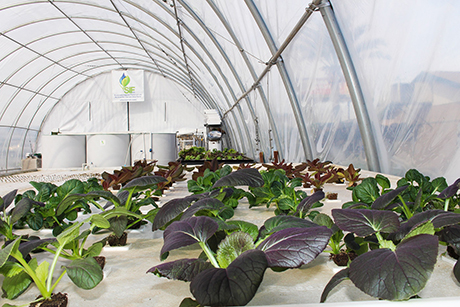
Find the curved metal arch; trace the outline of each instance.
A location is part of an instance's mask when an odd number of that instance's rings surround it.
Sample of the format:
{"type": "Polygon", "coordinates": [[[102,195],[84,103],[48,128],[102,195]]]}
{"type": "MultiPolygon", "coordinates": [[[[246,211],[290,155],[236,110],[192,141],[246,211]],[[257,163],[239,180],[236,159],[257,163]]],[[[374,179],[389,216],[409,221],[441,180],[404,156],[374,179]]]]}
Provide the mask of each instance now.
{"type": "MultiPolygon", "coordinates": [[[[167,41],[169,41],[173,44],[172,45],[177,47],[177,45],[176,45],[172,42],[169,40],[167,41]]],[[[146,24],[144,23],[140,20],[135,19],[138,21],[143,24],[146,24]]],[[[208,70],[210,68],[206,65],[204,65],[207,67],[208,70]]],[[[200,56],[199,58],[202,60],[202,59],[200,56]]],[[[175,32],[173,31],[172,31],[173,33],[175,32]]],[[[149,37],[151,37],[150,34],[149,37]]],[[[205,63],[204,60],[203,63],[205,63]]],[[[76,2],[71,2],[74,3],[76,2]]],[[[78,3],[81,4],[83,3],[78,3]]],[[[195,53],[198,55],[196,52],[195,53]]]]}
{"type": "MultiPolygon", "coordinates": [[[[183,41],[192,52],[201,62],[206,68],[212,77],[222,94],[223,97],[229,106],[230,104],[224,90],[220,84],[220,83],[206,62],[187,41],[183,41]]],[[[217,63],[200,40],[198,38],[184,23],[183,25],[187,31],[199,45],[206,54],[210,59],[213,64],[216,68],[220,76],[225,80],[225,76],[217,63]]],[[[179,38],[176,32],[172,29],[162,20],[158,18],[158,17],[137,4],[129,0],[124,0],[124,2],[128,3],[133,6],[142,11],[153,18],[159,22],[168,29],[179,38]]],[[[156,4],[167,12],[171,17],[171,18],[175,18],[173,14],[164,4],[164,3],[158,0],[153,0],[156,4]]],[[[241,130],[238,124],[235,129],[242,138],[241,130]]],[[[216,109],[221,110],[216,103],[216,109]]],[[[235,116],[235,122],[238,123],[238,121],[235,116]]],[[[229,125],[231,127],[233,126],[230,122],[229,125]]],[[[230,137],[235,138],[231,134],[230,137]]],[[[228,84],[229,92],[231,87],[230,88],[228,84]]]]}
{"type": "MultiPolygon", "coordinates": [[[[172,80],[176,80],[176,82],[182,85],[186,88],[189,86],[185,79],[180,77],[182,75],[177,75],[166,70],[167,74],[168,72],[167,77],[172,80]]],[[[133,67],[137,67],[148,68],[147,71],[151,71],[157,73],[149,66],[145,67],[137,63],[131,64],[127,63],[127,65],[129,65],[133,67]]],[[[29,124],[28,128],[30,128],[30,124],[46,100],[40,104],[40,105],[34,113],[29,124]]],[[[20,118],[26,107],[25,106],[21,112],[16,120],[15,125],[16,125],[20,118]]],[[[76,75],[61,83],[56,89],[60,87],[71,79],[75,77],[76,77],[76,75]]],[[[46,86],[48,84],[54,80],[51,79],[40,88],[42,88],[46,86]]],[[[26,106],[34,99],[35,95],[34,94],[29,100],[26,106]]],[[[86,70],[88,71],[94,69],[99,69],[99,67],[93,67],[86,70]]],[[[56,75],[53,79],[57,77],[64,72],[59,73],[61,74],[56,75]]],[[[107,73],[108,69],[104,71],[107,73]]],[[[115,65],[117,64],[113,64],[111,65],[115,65]]]]}
{"type": "MultiPolygon", "coordinates": [[[[277,61],[277,66],[291,105],[297,125],[306,158],[307,159],[313,159],[313,152],[311,148],[311,143],[308,136],[306,124],[300,111],[300,106],[294,89],[288,73],[282,61],[277,61]]],[[[263,36],[273,56],[277,53],[277,48],[269,30],[253,0],[244,0],[263,36]]],[[[316,2],[322,0],[315,0],[316,2]]]]}
{"type": "MultiPolygon", "coordinates": [[[[10,98],[9,102],[7,103],[5,108],[0,116],[0,120],[2,118],[9,107],[19,92],[10,98]]],[[[47,66],[47,67],[36,74],[27,81],[28,82],[23,83],[23,87],[24,87],[42,72],[47,69],[53,66],[54,62],[47,66]]],[[[40,57],[32,59],[27,63],[20,68],[6,79],[6,82],[18,72],[28,65],[40,57]]],[[[46,54],[52,52],[74,45],[90,43],[91,42],[83,42],[64,46],[50,50],[46,54]]],[[[76,56],[80,55],[85,53],[78,53],[61,59],[61,61],[76,56]]],[[[81,65],[87,64],[85,62],[75,65],[71,66],[73,69],[81,65]]],[[[141,54],[133,53],[128,51],[123,51],[125,53],[143,56],[141,54]]],[[[26,104],[25,104],[21,114],[23,113],[25,108],[29,105],[30,101],[26,104]]],[[[177,67],[180,71],[180,68],[176,66],[172,66],[166,65],[166,67],[175,68],[177,67]]],[[[95,51],[89,51],[86,53],[97,52],[102,52],[99,50],[95,51]]],[[[115,44],[124,44],[119,42],[109,42],[115,44]]],[[[69,70],[63,70],[62,73],[67,71],[69,70]]],[[[140,62],[142,60],[136,59],[140,62]]],[[[164,58],[162,55],[160,58],[164,58]]],[[[100,66],[94,67],[99,68],[100,66]]],[[[54,80],[55,78],[51,79],[54,80]]],[[[174,69],[171,70],[174,71],[174,69]]]]}
{"type": "MultiPolygon", "coordinates": [[[[79,44],[83,44],[90,43],[92,42],[79,42],[81,43],[76,43],[74,44],[61,46],[61,47],[50,50],[43,54],[45,54],[50,53],[67,47],[79,44]]],[[[20,69],[16,70],[16,72],[11,75],[11,77],[22,68],[27,65],[34,61],[36,58],[30,61],[22,66],[20,69]]],[[[169,63],[169,59],[165,59],[162,53],[158,54],[154,52],[157,56],[166,60],[166,63],[169,63]]],[[[50,36],[44,37],[40,38],[28,43],[29,45],[33,42],[39,41],[40,39],[44,39],[48,37],[50,36]]],[[[122,44],[124,43],[118,42],[107,41],[110,43],[118,44],[122,44]]],[[[147,44],[153,47],[154,48],[158,48],[152,44],[149,44],[148,42],[144,42],[147,44]]],[[[131,46],[135,48],[139,48],[134,45],[131,45],[127,44],[125,45],[131,46]]],[[[176,62],[182,64],[183,67],[183,64],[178,59],[176,62]]],[[[168,65],[164,65],[167,67],[173,67],[175,66],[168,65]]],[[[60,59],[60,62],[61,61],[70,57],[65,57],[67,58],[60,59]]],[[[10,103],[9,102],[6,108],[7,109],[10,103]]],[[[10,54],[14,52],[19,49],[16,49],[16,50],[10,53],[10,54]]],[[[142,56],[142,53],[137,55],[142,56]]],[[[145,33],[141,32],[142,34],[146,35],[145,33]]],[[[62,32],[58,34],[62,34],[64,32],[62,32]]],[[[161,50],[163,49],[159,48],[157,49],[161,50]]],[[[126,51],[125,51],[127,53],[131,53],[126,51]]],[[[35,76],[39,74],[38,72],[35,76]]],[[[208,98],[210,98],[209,95],[208,98]]],[[[72,66],[75,67],[77,66],[72,66]]]]}
{"type": "MultiPolygon", "coordinates": [[[[246,92],[244,86],[236,70],[227,55],[225,51],[215,37],[209,30],[201,19],[189,6],[184,0],[178,0],[192,16],[208,36],[211,40],[225,61],[227,65],[232,73],[234,78],[237,82],[242,92],[246,92]]],[[[240,118],[246,133],[247,141],[249,145],[251,151],[254,157],[256,155],[251,138],[248,127],[244,120],[243,113],[241,108],[237,108],[240,114],[240,118]]],[[[255,116],[250,99],[246,99],[253,120],[255,120],[255,116]]],[[[233,90],[227,80],[227,78],[223,78],[224,81],[231,90],[230,91],[234,100],[238,99],[237,98],[233,90]]],[[[242,142],[242,146],[244,150],[244,142],[242,142]]],[[[186,29],[190,29],[185,25],[186,29]]]]}
{"type": "MultiPolygon", "coordinates": [[[[248,68],[254,81],[258,80],[257,79],[257,75],[254,68],[238,38],[228,23],[224,16],[216,5],[213,0],[207,0],[207,2],[221,21],[224,26],[238,49],[245,63],[248,68]]],[[[269,122],[270,127],[274,133],[274,140],[281,159],[283,159],[283,151],[282,149],[278,131],[272,114],[270,108],[268,100],[266,96],[263,88],[259,86],[257,88],[266,112],[269,122]]]]}

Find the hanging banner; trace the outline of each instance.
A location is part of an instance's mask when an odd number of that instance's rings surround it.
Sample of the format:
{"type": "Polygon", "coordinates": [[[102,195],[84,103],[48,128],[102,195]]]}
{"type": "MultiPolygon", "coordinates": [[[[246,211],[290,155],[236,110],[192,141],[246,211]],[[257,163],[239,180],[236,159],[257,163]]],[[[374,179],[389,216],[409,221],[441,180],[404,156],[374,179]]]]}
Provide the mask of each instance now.
{"type": "Polygon", "coordinates": [[[139,102],[144,101],[144,70],[112,70],[112,102],[139,102]]]}

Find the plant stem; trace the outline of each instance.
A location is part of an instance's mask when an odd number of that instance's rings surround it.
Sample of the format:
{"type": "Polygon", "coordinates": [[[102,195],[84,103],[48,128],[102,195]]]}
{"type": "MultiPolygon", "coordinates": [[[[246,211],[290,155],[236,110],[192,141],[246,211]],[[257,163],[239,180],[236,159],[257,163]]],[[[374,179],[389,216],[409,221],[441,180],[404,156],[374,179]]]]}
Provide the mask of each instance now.
{"type": "Polygon", "coordinates": [[[409,209],[407,206],[407,205],[401,195],[398,195],[398,197],[401,201],[403,205],[402,208],[403,211],[406,216],[407,219],[410,219],[413,215],[413,214],[409,209]]]}
{"type": "Polygon", "coordinates": [[[450,199],[446,199],[445,202],[444,211],[448,211],[450,199]]]}
{"type": "Polygon", "coordinates": [[[61,244],[57,249],[49,270],[49,273],[46,286],[47,291],[50,291],[49,293],[51,293],[51,290],[53,288],[57,285],[55,284],[52,288],[52,280],[54,271],[60,254],[64,247],[64,244],[61,244]]]}
{"type": "Polygon", "coordinates": [[[129,193],[128,197],[125,203],[125,206],[128,211],[130,211],[131,207],[131,202],[132,196],[134,192],[134,189],[132,189],[129,193]]]}
{"type": "Polygon", "coordinates": [[[50,294],[52,293],[59,282],[65,274],[66,273],[66,269],[63,270],[63,271],[56,281],[53,285],[50,290],[50,294]]]}
{"type": "Polygon", "coordinates": [[[220,267],[217,261],[212,252],[209,248],[205,242],[199,242],[200,247],[201,247],[207,256],[210,261],[214,266],[214,267],[218,268],[220,267]]]}

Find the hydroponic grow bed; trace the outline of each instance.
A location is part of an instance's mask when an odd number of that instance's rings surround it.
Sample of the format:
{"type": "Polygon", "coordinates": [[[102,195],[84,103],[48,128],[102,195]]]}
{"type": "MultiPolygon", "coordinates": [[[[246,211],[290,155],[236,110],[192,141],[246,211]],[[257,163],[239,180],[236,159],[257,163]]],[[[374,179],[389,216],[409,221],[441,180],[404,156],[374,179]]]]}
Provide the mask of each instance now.
{"type": "MultiPolygon", "coordinates": [[[[188,283],[161,278],[146,272],[151,267],[161,263],[159,252],[163,244],[162,231],[151,232],[151,223],[139,230],[129,232],[128,241],[131,245],[128,250],[118,250],[104,249],[101,255],[106,257],[105,279],[93,290],[83,290],[77,287],[65,276],[58,286],[58,291],[68,293],[70,307],[75,306],[178,306],[183,299],[191,296],[188,283]]],[[[302,306],[309,307],[318,306],[323,289],[335,272],[335,266],[328,258],[328,254],[322,253],[319,257],[309,264],[298,269],[281,272],[266,271],[262,282],[255,296],[247,306],[302,306]]],[[[440,255],[433,273],[426,287],[420,294],[421,299],[415,299],[401,303],[407,305],[424,306],[428,304],[443,304],[443,306],[457,306],[459,301],[460,286],[455,280],[452,273],[453,263],[443,260],[440,255]]],[[[326,306],[336,306],[387,305],[396,306],[400,303],[379,301],[363,293],[349,281],[345,281],[328,295],[326,306]]],[[[260,226],[267,219],[273,216],[273,209],[262,207],[249,209],[248,201],[242,200],[235,212],[234,219],[250,221],[260,226]]],[[[318,210],[328,214],[332,208],[338,207],[350,198],[350,192],[342,185],[326,184],[325,192],[338,192],[340,201],[325,201],[325,206],[318,210]]],[[[186,181],[177,184],[160,199],[160,206],[169,200],[189,195],[186,181]]],[[[190,247],[172,251],[168,260],[197,257],[202,251],[195,245],[190,247]]],[[[39,293],[36,287],[32,285],[19,299],[12,301],[3,299],[1,304],[8,303],[18,305],[32,301],[39,293]]],[[[41,237],[51,237],[51,233],[44,231],[35,232],[28,230],[22,230],[17,233],[32,233],[41,237]]],[[[51,261],[51,254],[44,253],[36,255],[40,262],[44,259],[51,261]]],[[[11,189],[14,184],[2,184],[2,196],[11,189]]],[[[90,240],[98,240],[106,235],[102,234],[97,236],[92,236],[90,240]]],[[[362,171],[363,176],[374,176],[373,173],[362,171]]],[[[31,188],[20,183],[23,190],[31,188]]],[[[398,178],[389,176],[394,182],[398,178]]],[[[61,260],[58,265],[65,263],[61,260]]]]}

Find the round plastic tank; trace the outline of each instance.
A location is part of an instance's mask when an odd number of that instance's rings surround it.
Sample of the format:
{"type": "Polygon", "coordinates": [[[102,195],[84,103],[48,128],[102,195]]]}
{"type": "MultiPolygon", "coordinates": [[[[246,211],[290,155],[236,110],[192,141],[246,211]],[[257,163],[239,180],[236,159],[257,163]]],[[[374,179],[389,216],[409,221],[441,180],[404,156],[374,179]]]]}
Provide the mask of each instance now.
{"type": "Polygon", "coordinates": [[[81,168],[86,161],[86,152],[85,148],[86,142],[86,135],[51,135],[41,137],[42,145],[42,169],[65,168],[72,168],[76,167],[81,168]]]}
{"type": "Polygon", "coordinates": [[[177,160],[177,154],[176,133],[152,133],[152,138],[151,142],[152,146],[152,159],[158,160],[157,165],[167,165],[168,162],[177,160]]]}
{"type": "Polygon", "coordinates": [[[129,134],[98,134],[96,135],[89,135],[87,141],[87,162],[89,167],[119,167],[130,163],[130,159],[128,150],[129,142],[129,134]]]}

